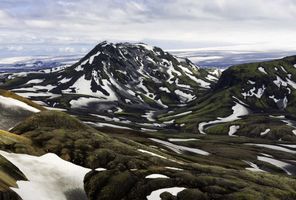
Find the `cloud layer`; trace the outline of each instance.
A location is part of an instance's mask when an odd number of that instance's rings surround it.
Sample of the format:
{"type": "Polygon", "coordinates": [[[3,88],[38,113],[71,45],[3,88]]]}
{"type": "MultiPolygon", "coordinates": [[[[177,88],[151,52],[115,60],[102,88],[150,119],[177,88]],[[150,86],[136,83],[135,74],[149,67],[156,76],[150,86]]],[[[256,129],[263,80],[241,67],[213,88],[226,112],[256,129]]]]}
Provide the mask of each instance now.
{"type": "Polygon", "coordinates": [[[0,5],[0,45],[2,49],[22,51],[26,50],[28,45],[45,48],[49,46],[53,49],[68,52],[80,52],[84,49],[102,40],[125,41],[144,41],[167,48],[186,48],[231,45],[252,45],[261,50],[272,49],[296,49],[296,25],[296,0],[279,0],[275,1],[265,0],[250,0],[246,1],[236,0],[145,0],[40,0],[1,0],[0,5]]]}

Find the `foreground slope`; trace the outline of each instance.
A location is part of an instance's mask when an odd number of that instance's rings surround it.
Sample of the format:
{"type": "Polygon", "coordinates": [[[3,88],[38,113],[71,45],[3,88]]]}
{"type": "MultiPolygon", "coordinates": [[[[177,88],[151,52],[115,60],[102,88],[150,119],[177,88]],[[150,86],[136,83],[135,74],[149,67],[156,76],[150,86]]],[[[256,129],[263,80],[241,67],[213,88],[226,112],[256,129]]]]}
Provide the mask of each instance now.
{"type": "MultiPolygon", "coordinates": [[[[0,134],[0,141],[7,145],[0,146],[3,151],[0,153],[21,169],[30,182],[22,181],[18,182],[19,189],[15,191],[22,197],[27,197],[24,188],[28,185],[36,183],[31,170],[39,170],[34,167],[32,162],[41,164],[47,161],[47,166],[51,166],[50,160],[54,159],[63,166],[65,162],[59,160],[58,156],[74,164],[85,168],[84,174],[89,170],[84,180],[84,189],[88,199],[179,199],[183,200],[192,199],[289,199],[295,199],[296,181],[292,178],[264,173],[233,169],[228,169],[212,165],[198,164],[183,156],[176,154],[172,154],[157,147],[153,148],[130,140],[125,137],[112,138],[82,123],[78,120],[64,113],[52,111],[43,111],[27,119],[14,128],[11,133],[0,134]],[[32,167],[26,167],[25,163],[32,165],[32,167]],[[30,155],[42,157],[30,157],[30,155]],[[6,153],[13,152],[18,154],[6,153]]],[[[63,167],[45,168],[40,172],[34,174],[40,177],[50,177],[54,174],[63,173],[63,167]]],[[[76,187],[72,187],[72,190],[63,190],[64,187],[60,187],[61,192],[55,190],[53,194],[63,194],[68,199],[76,199],[70,194],[84,194],[75,183],[76,187]]],[[[46,184],[49,192],[52,185],[61,184],[62,179],[55,179],[54,183],[50,179],[41,181],[36,182],[46,184]]],[[[72,179],[82,173],[72,173],[72,179]]],[[[16,177],[17,180],[24,180],[26,177],[16,177]]],[[[37,186],[43,189],[42,185],[37,186]]]]}

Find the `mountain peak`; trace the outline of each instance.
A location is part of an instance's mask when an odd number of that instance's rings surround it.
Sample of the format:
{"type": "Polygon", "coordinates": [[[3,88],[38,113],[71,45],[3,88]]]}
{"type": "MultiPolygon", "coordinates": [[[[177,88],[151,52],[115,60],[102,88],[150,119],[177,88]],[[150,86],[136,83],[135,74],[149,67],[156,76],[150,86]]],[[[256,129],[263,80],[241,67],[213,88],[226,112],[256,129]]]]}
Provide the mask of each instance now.
{"type": "MultiPolygon", "coordinates": [[[[136,91],[136,93],[132,92],[128,92],[124,98],[129,100],[128,102],[138,103],[142,102],[146,104],[148,100],[151,107],[166,108],[168,103],[163,103],[160,95],[165,93],[165,99],[169,99],[170,104],[182,104],[193,100],[198,92],[196,90],[202,90],[210,88],[211,80],[206,79],[207,74],[206,70],[200,69],[188,60],[184,59],[178,58],[168,53],[157,47],[152,47],[142,43],[133,44],[131,43],[112,43],[104,42],[99,44],[88,54],[71,68],[81,75],[84,72],[83,78],[78,80],[79,84],[75,84],[75,88],[80,85],[84,85],[85,80],[90,81],[91,88],[91,92],[83,94],[99,97],[108,96],[116,97],[118,93],[126,93],[126,91],[136,91]],[[137,100],[129,97],[130,95],[137,96],[137,100]]],[[[118,100],[121,98],[111,98],[118,100]]],[[[77,89],[81,91],[82,89],[77,89]]]]}

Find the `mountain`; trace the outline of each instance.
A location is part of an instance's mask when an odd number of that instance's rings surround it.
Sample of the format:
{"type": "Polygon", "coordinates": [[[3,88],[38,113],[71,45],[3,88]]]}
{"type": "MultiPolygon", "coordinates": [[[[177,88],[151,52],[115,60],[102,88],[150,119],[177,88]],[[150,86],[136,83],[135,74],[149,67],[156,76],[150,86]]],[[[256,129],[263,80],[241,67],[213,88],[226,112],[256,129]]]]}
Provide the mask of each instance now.
{"type": "MultiPolygon", "coordinates": [[[[179,118],[177,122],[187,124],[183,127],[188,131],[192,131],[205,134],[209,133],[213,134],[240,135],[251,137],[256,137],[267,138],[275,140],[284,140],[295,141],[296,127],[295,108],[296,96],[296,56],[292,56],[277,60],[264,62],[253,63],[233,66],[224,71],[212,91],[197,101],[197,104],[184,110],[191,110],[190,114],[179,118]]],[[[170,120],[169,115],[163,116],[163,120],[170,120]]]]}
{"type": "Polygon", "coordinates": [[[132,128],[141,129],[146,129],[157,128],[167,126],[166,124],[159,124],[153,125],[156,121],[152,117],[158,113],[164,113],[184,106],[196,99],[198,99],[215,84],[218,79],[219,74],[215,71],[207,70],[197,67],[188,60],[175,57],[157,47],[153,47],[143,44],[118,43],[118,44],[104,42],[99,44],[77,63],[64,69],[63,68],[24,74],[17,74],[9,75],[2,86],[3,88],[10,89],[20,95],[34,100],[41,101],[47,106],[52,107],[66,109],[71,113],[82,116],[80,118],[90,123],[99,124],[96,122],[109,121],[114,122],[114,126],[123,126],[131,129],[130,122],[138,122],[138,127],[133,126],[132,128]]]}
{"type": "Polygon", "coordinates": [[[225,71],[216,85],[216,91],[225,89],[226,88],[232,88],[234,94],[237,87],[239,93],[235,93],[235,95],[246,103],[252,105],[254,110],[265,112],[278,112],[283,111],[290,114],[295,115],[296,107],[295,108],[296,72],[296,57],[287,57],[283,59],[266,62],[248,64],[232,67],[225,71]]]}

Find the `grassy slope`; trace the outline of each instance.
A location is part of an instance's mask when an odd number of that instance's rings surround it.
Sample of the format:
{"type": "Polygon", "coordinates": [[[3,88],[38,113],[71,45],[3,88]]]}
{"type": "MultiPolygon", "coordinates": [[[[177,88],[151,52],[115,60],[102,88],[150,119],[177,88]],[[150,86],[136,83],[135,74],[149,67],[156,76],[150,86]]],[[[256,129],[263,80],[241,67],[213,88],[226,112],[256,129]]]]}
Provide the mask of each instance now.
{"type": "MultiPolygon", "coordinates": [[[[296,182],[293,178],[283,176],[249,172],[242,170],[227,169],[223,167],[218,167],[214,165],[198,164],[198,158],[194,162],[188,157],[174,154],[147,146],[131,140],[126,137],[119,137],[113,138],[82,124],[74,118],[60,112],[46,111],[37,114],[26,120],[11,131],[21,136],[21,137],[5,148],[2,144],[1,149],[9,149],[21,153],[26,153],[40,155],[49,152],[55,153],[64,159],[83,166],[93,168],[104,167],[109,170],[102,172],[97,172],[93,171],[88,174],[85,180],[85,188],[90,199],[135,199],[144,199],[153,190],[161,188],[178,186],[189,188],[178,195],[178,199],[190,199],[198,197],[201,199],[255,199],[291,199],[295,198],[296,182]],[[172,177],[169,179],[145,179],[145,176],[152,173],[160,173],[172,177]],[[144,149],[166,157],[168,159],[163,159],[137,151],[137,149],[144,149]],[[183,171],[170,170],[165,168],[166,166],[177,167],[184,169],[183,171]],[[24,142],[23,137],[28,138],[31,144],[24,142]]],[[[12,135],[12,139],[19,137],[12,135]]],[[[9,134],[5,132],[5,137],[9,134]]],[[[168,196],[163,199],[169,199],[168,196]]]]}

